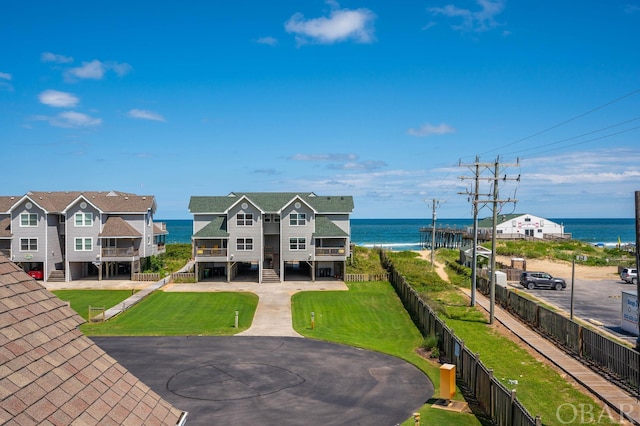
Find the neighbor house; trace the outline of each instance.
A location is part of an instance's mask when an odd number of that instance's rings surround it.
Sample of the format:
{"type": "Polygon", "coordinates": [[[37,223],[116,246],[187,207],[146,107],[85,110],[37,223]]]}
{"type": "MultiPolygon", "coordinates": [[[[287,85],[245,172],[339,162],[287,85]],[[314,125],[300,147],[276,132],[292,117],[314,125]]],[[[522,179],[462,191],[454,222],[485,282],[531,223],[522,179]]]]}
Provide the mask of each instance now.
{"type": "Polygon", "coordinates": [[[193,217],[193,233],[192,240],[197,280],[216,279],[232,280],[241,274],[254,276],[258,282],[269,281],[280,282],[294,277],[313,280],[317,277],[342,277],[345,271],[346,261],[350,254],[350,216],[354,207],[352,196],[320,196],[311,192],[301,193],[282,192],[242,193],[235,192],[224,196],[192,196],[188,205],[193,217]]]}
{"type": "Polygon", "coordinates": [[[42,271],[44,281],[71,281],[93,276],[99,279],[120,274],[132,275],[140,270],[143,259],[165,252],[166,230],[165,224],[154,222],[153,216],[157,208],[154,196],[137,195],[113,191],[99,192],[30,192],[20,197],[0,197],[0,249],[14,262],[18,264],[26,271],[42,271]]]}
{"type": "MultiPolygon", "coordinates": [[[[543,239],[564,238],[571,238],[570,234],[565,234],[563,225],[550,220],[529,214],[500,214],[497,218],[496,234],[498,239],[514,239],[537,238],[543,239]]],[[[493,218],[486,218],[478,221],[478,234],[486,237],[481,239],[491,239],[493,224],[493,218]]]]}

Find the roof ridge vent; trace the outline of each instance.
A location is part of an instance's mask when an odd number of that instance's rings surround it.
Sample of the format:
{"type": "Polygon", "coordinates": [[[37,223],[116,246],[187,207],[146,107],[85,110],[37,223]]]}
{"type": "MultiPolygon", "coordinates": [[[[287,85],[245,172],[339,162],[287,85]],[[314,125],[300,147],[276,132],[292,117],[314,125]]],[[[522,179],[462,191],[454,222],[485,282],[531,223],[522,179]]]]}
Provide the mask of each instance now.
{"type": "Polygon", "coordinates": [[[118,196],[118,194],[113,191],[109,191],[111,192],[107,193],[107,196],[118,196]]]}

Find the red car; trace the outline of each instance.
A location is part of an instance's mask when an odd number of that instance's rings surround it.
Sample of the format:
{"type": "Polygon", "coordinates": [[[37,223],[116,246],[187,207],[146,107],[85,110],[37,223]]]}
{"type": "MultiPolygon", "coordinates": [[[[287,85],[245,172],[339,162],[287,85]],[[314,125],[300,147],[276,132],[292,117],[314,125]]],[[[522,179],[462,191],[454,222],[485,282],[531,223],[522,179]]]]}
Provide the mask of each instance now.
{"type": "Polygon", "coordinates": [[[43,272],[41,268],[39,267],[35,267],[28,272],[28,275],[37,280],[43,280],[43,272]]]}

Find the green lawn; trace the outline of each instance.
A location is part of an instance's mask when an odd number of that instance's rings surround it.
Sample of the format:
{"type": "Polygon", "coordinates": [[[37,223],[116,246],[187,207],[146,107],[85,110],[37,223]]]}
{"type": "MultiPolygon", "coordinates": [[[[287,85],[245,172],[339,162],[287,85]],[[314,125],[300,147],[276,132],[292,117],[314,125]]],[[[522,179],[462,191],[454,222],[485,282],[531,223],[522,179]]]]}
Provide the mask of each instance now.
{"type": "Polygon", "coordinates": [[[251,293],[230,292],[194,293],[162,292],[158,291],[153,293],[132,308],[104,323],[87,323],[82,325],[81,330],[88,336],[107,336],[112,335],[123,336],[184,335],[232,335],[249,328],[253,319],[259,297],[251,293]],[[238,328],[235,328],[235,311],[239,311],[238,322],[238,328]]]}
{"type": "Polygon", "coordinates": [[[103,307],[104,305],[105,310],[110,308],[122,302],[133,294],[131,290],[60,290],[52,292],[61,300],[70,302],[71,308],[86,320],[88,319],[88,307],[103,307]]]}
{"type": "MultiPolygon", "coordinates": [[[[416,353],[416,349],[423,343],[423,338],[410,319],[393,289],[388,282],[347,283],[350,291],[324,292],[304,292],[295,294],[292,299],[293,323],[295,330],[307,337],[336,342],[386,353],[411,362],[427,374],[437,390],[439,385],[439,366],[422,358],[416,353]],[[314,327],[311,329],[311,312],[314,312],[314,327]]],[[[481,422],[473,415],[448,412],[430,408],[434,399],[420,409],[422,424],[440,424],[477,425],[481,422]]],[[[408,419],[404,424],[409,425],[414,424],[412,419],[408,419]]],[[[458,392],[455,399],[462,399],[458,392]]]]}

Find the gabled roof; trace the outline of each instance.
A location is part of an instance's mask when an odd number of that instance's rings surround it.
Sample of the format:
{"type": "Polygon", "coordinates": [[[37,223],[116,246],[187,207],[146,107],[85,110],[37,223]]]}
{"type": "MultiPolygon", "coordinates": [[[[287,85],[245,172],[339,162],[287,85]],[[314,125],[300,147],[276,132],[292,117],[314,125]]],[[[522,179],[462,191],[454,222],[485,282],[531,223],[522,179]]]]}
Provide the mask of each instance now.
{"type": "Polygon", "coordinates": [[[226,217],[222,216],[217,216],[210,222],[204,227],[195,234],[193,238],[225,238],[229,237],[229,233],[227,231],[227,224],[226,217]]]}
{"type": "MultiPolygon", "coordinates": [[[[502,224],[518,218],[524,216],[536,216],[531,214],[525,213],[518,213],[516,214],[499,214],[497,217],[497,224],[498,226],[502,224]]],[[[492,217],[488,217],[478,221],[478,228],[490,228],[493,226],[493,222],[492,217]]],[[[552,221],[547,221],[550,222],[552,221]]]]}
{"type": "Polygon", "coordinates": [[[328,218],[324,216],[316,216],[315,223],[315,231],[312,238],[321,238],[344,237],[349,237],[348,233],[343,230],[335,224],[328,218]]]}
{"type": "MultiPolygon", "coordinates": [[[[522,216],[526,216],[526,213],[521,213],[517,214],[499,214],[497,217],[497,224],[500,225],[503,223],[507,222],[522,216]]],[[[491,228],[493,225],[493,221],[491,217],[482,219],[478,223],[478,227],[483,228],[491,228]]]]}
{"type": "Polygon", "coordinates": [[[258,208],[267,213],[277,213],[293,201],[297,197],[306,203],[318,213],[322,213],[326,214],[333,213],[351,213],[354,207],[353,196],[319,196],[313,193],[277,192],[262,192],[260,193],[232,193],[226,196],[193,196],[190,198],[189,209],[193,214],[200,213],[224,213],[243,196],[255,204],[258,208]]]}
{"type": "Polygon", "coordinates": [[[109,213],[145,213],[150,210],[154,212],[156,207],[155,198],[149,195],[140,195],[111,191],[107,192],[101,191],[71,191],[43,192],[31,191],[26,194],[27,197],[40,206],[46,211],[50,213],[59,213],[63,212],[74,203],[83,199],[92,204],[102,212],[109,213]]]}
{"type": "Polygon", "coordinates": [[[142,237],[142,234],[134,228],[122,218],[117,216],[112,216],[107,219],[101,233],[100,231],[99,237],[106,238],[114,238],[118,237],[120,238],[125,237],[138,238],[142,237]]]}
{"type": "Polygon", "coordinates": [[[177,425],[186,414],[172,406],[80,332],[77,326],[85,321],[70,308],[5,257],[0,254],[0,424],[10,423],[22,425],[53,424],[151,424],[177,425]]]}
{"type": "Polygon", "coordinates": [[[9,211],[13,205],[21,199],[21,196],[0,196],[0,213],[10,212],[9,211]]]}

